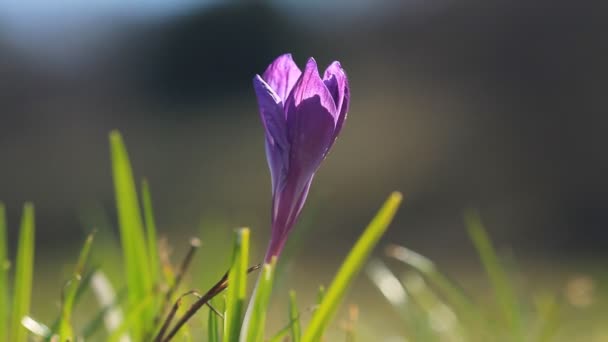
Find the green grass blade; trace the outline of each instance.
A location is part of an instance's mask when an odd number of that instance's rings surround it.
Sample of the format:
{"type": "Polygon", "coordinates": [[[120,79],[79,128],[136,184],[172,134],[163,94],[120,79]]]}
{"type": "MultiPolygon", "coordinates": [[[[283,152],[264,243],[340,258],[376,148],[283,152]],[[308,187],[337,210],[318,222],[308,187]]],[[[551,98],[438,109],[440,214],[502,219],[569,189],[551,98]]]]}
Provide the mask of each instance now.
{"type": "Polygon", "coordinates": [[[269,303],[273,285],[276,262],[275,258],[272,263],[263,265],[261,276],[258,280],[257,288],[254,297],[250,300],[253,300],[253,305],[251,315],[247,322],[248,326],[244,331],[248,332],[246,338],[244,341],[249,342],[263,342],[264,338],[266,319],[266,314],[269,303]]]}
{"type": "Polygon", "coordinates": [[[513,289],[506,272],[501,264],[493,246],[483,226],[479,216],[476,212],[470,211],[465,214],[465,221],[469,235],[477,251],[495,293],[501,313],[513,340],[514,341],[522,341],[524,336],[521,323],[521,316],[518,302],[513,289]]]}
{"type": "Polygon", "coordinates": [[[416,341],[437,341],[437,336],[431,328],[427,315],[421,309],[419,305],[413,301],[405,286],[383,262],[375,258],[366,264],[365,271],[368,277],[381,293],[393,307],[404,323],[404,330],[407,340],[416,341]]]}
{"type": "Polygon", "coordinates": [[[291,324],[291,342],[300,342],[301,338],[301,329],[300,320],[299,316],[300,316],[297,304],[296,295],[295,291],[289,291],[289,316],[291,324]]]}
{"type": "Polygon", "coordinates": [[[149,259],[150,279],[157,287],[160,280],[160,261],[158,252],[157,233],[156,223],[155,221],[149,184],[145,178],[142,182],[142,201],[147,241],[147,248],[149,259]]]}
{"type": "Polygon", "coordinates": [[[352,249],[336,275],[317,311],[313,315],[312,319],[304,334],[302,341],[307,342],[316,342],[320,341],[323,333],[336,311],[350,284],[363,266],[365,261],[391,222],[402,200],[402,195],[397,192],[393,192],[389,197],[352,249]]]}
{"type": "Polygon", "coordinates": [[[7,248],[7,233],[6,212],[4,204],[0,201],[0,341],[8,340],[8,330],[9,310],[8,287],[8,278],[9,264],[7,248]]]}
{"type": "MultiPolygon", "coordinates": [[[[147,251],[147,247],[138,199],[128,154],[120,133],[112,130],[109,137],[110,141],[113,176],[119,225],[125,268],[129,304],[132,308],[142,302],[152,288],[152,282],[147,251]]],[[[141,340],[146,321],[150,320],[152,313],[143,311],[141,319],[134,321],[131,327],[132,339],[141,340]]]]}
{"type": "Polygon", "coordinates": [[[34,206],[30,203],[26,203],[23,209],[23,213],[20,230],[17,252],[12,310],[10,336],[9,341],[16,342],[23,342],[27,341],[27,331],[21,324],[21,319],[29,314],[31,298],[34,261],[35,226],[34,215],[34,206]]]}
{"type": "Polygon", "coordinates": [[[220,331],[219,326],[218,315],[210,309],[209,308],[208,320],[207,324],[208,342],[220,342],[220,331]]]}
{"type": "Polygon", "coordinates": [[[73,274],[66,285],[64,289],[60,320],[58,329],[59,341],[71,341],[75,340],[74,331],[71,324],[71,319],[76,297],[80,287],[81,282],[83,278],[83,272],[89,256],[94,236],[94,232],[88,235],[82,248],[73,274]]]}
{"type": "Polygon", "coordinates": [[[268,342],[281,342],[287,340],[287,336],[288,336],[291,330],[291,328],[292,322],[277,332],[276,334],[269,339],[268,338],[268,342]]]}
{"type": "Polygon", "coordinates": [[[290,318],[289,323],[282,328],[277,332],[269,339],[268,338],[268,342],[280,342],[286,340],[288,335],[292,332],[292,326],[295,324],[300,324],[300,317],[302,316],[302,312],[297,312],[296,315],[290,318]]]}
{"type": "Polygon", "coordinates": [[[249,251],[249,240],[250,232],[248,228],[242,228],[236,231],[231,268],[229,272],[224,327],[224,341],[229,342],[238,342],[244,313],[244,306],[246,298],[248,261],[249,251]]]}

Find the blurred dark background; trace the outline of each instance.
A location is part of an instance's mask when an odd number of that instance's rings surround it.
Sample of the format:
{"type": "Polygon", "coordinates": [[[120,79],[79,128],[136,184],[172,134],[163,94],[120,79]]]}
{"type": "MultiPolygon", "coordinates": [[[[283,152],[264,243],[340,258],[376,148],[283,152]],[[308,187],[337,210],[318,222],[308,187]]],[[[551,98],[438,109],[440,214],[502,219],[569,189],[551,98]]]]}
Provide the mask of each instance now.
{"type": "Polygon", "coordinates": [[[297,232],[297,256],[301,263],[328,260],[335,267],[389,192],[398,189],[406,195],[405,206],[384,240],[409,246],[444,263],[476,259],[462,222],[463,210],[477,207],[496,242],[525,260],[559,260],[605,256],[608,236],[608,179],[607,54],[608,11],[603,2],[547,1],[314,1],[146,2],[10,1],[0,3],[0,198],[8,205],[11,233],[15,233],[23,200],[36,202],[39,256],[58,254],[80,242],[93,221],[88,213],[102,213],[115,223],[107,135],[115,127],[124,134],[136,175],[150,179],[160,230],[178,242],[181,236],[197,235],[209,217],[222,223],[212,228],[228,232],[238,225],[250,225],[260,245],[269,235],[270,184],[263,147],[263,133],[250,80],[278,55],[290,51],[301,66],[309,56],[315,56],[322,68],[337,58],[347,70],[352,88],[351,111],[341,137],[318,174],[297,232]]]}

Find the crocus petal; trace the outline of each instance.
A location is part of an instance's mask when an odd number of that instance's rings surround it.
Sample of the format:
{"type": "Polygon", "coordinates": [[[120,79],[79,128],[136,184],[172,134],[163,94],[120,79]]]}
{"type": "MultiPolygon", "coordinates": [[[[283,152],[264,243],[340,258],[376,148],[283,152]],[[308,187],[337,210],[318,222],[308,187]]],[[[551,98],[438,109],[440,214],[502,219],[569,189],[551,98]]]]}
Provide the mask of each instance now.
{"type": "Polygon", "coordinates": [[[286,100],[296,82],[300,77],[302,73],[293,60],[291,54],[284,54],[275,59],[267,68],[262,77],[266,82],[276,93],[283,102],[286,100]]]}
{"type": "Polygon", "coordinates": [[[299,177],[305,177],[314,173],[326,155],[330,146],[334,139],[334,130],[336,123],[336,108],[331,94],[319,76],[315,60],[310,58],[302,75],[296,84],[286,103],[288,139],[290,143],[289,173],[299,177]]]}
{"type": "Polygon", "coordinates": [[[280,181],[280,178],[286,174],[287,164],[289,161],[288,157],[289,145],[287,139],[286,123],[283,104],[280,98],[260,76],[256,75],[253,81],[255,91],[259,107],[261,119],[265,129],[266,141],[266,153],[271,175],[273,191],[280,181]]]}
{"type": "Polygon", "coordinates": [[[349,107],[350,94],[348,81],[346,73],[338,61],[334,61],[324,72],[323,81],[334,98],[338,115],[336,122],[336,128],[334,134],[337,137],[346,118],[349,107]]]}
{"type": "Polygon", "coordinates": [[[274,194],[279,189],[284,182],[287,172],[287,167],[288,159],[284,156],[288,153],[283,151],[281,147],[275,144],[274,145],[266,138],[265,145],[266,155],[271,177],[271,181],[272,191],[274,194]]]}
{"type": "Polygon", "coordinates": [[[271,260],[272,256],[279,254],[283,247],[290,230],[294,225],[301,212],[307,197],[313,177],[309,177],[302,185],[296,178],[289,178],[287,182],[283,188],[273,194],[272,237],[266,256],[266,261],[271,260]]]}

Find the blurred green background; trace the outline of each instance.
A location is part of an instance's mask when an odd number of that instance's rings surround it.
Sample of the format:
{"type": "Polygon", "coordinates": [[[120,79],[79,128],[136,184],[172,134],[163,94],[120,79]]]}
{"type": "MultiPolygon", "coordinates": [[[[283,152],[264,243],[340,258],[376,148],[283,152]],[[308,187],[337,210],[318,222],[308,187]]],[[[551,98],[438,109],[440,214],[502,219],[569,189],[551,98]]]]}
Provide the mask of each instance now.
{"type": "MultiPolygon", "coordinates": [[[[290,51],[301,66],[312,55],[322,68],[337,58],[348,72],[352,92],[351,109],[344,131],[317,176],[299,224],[288,247],[284,289],[298,288],[302,303],[312,303],[317,284],[328,283],[334,270],[387,194],[396,188],[406,194],[405,204],[384,241],[405,245],[435,260],[448,273],[472,289],[484,289],[477,258],[464,230],[462,214],[466,208],[477,208],[500,251],[513,259],[523,293],[540,288],[562,293],[577,278],[591,279],[591,303],[575,310],[578,315],[596,313],[602,300],[595,294],[606,288],[607,243],[608,145],[605,86],[608,80],[607,7],[599,2],[545,1],[277,1],[75,1],[10,0],[0,2],[0,198],[7,203],[13,248],[21,203],[31,199],[37,208],[37,244],[34,313],[46,320],[56,312],[55,302],[45,296],[57,292],[70,268],[60,266],[74,259],[84,235],[94,227],[114,229],[115,219],[107,136],[113,127],[123,132],[137,176],[150,179],[160,234],[167,237],[177,260],[184,254],[189,236],[200,236],[204,245],[194,267],[216,267],[218,276],[228,264],[229,241],[233,227],[251,225],[256,247],[253,252],[260,260],[269,231],[270,183],[263,147],[263,131],[250,81],[279,54],[290,51]]],[[[392,310],[364,278],[359,280],[349,301],[358,303],[371,329],[395,329],[398,323],[376,315],[392,310]]],[[[216,279],[198,279],[200,285],[216,279]]]]}

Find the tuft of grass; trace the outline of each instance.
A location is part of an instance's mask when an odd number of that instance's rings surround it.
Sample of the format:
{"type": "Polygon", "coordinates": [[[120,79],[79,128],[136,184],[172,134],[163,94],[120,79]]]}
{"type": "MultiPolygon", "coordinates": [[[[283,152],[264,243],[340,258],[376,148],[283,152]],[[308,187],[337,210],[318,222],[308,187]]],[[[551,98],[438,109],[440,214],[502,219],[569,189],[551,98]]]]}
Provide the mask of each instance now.
{"type": "Polygon", "coordinates": [[[233,252],[232,261],[228,277],[228,288],[227,292],[224,325],[224,341],[229,342],[238,342],[243,320],[246,296],[248,268],[250,231],[247,227],[236,230],[233,252]]]}
{"type": "Polygon", "coordinates": [[[82,248],[73,274],[66,284],[62,297],[63,297],[59,322],[57,333],[59,337],[59,341],[71,341],[75,340],[74,330],[71,323],[71,319],[75,303],[75,300],[81,285],[83,278],[83,272],[89,256],[94,237],[94,232],[88,235],[82,248]]]}
{"type": "Polygon", "coordinates": [[[303,342],[316,342],[320,341],[325,330],[330,321],[333,317],[345,294],[348,287],[360,270],[369,255],[390,224],[402,200],[402,193],[394,192],[388,198],[349,253],[327,291],[317,311],[314,313],[310,323],[306,330],[302,339],[303,342]]]}
{"type": "MultiPolygon", "coordinates": [[[[147,250],[148,243],[144,234],[144,230],[138,198],[129,157],[121,135],[118,131],[112,131],[109,136],[113,176],[121,242],[122,246],[128,295],[128,304],[131,310],[141,304],[146,298],[153,288],[153,280],[150,274],[150,265],[147,250]]],[[[153,312],[144,309],[141,314],[140,319],[133,321],[130,330],[133,340],[142,340],[147,321],[151,320],[153,312]]]]}
{"type": "Polygon", "coordinates": [[[481,221],[479,214],[474,211],[468,211],[465,215],[465,221],[468,233],[479,256],[491,284],[507,329],[513,341],[524,341],[524,333],[522,327],[522,319],[518,301],[512,286],[505,270],[500,262],[493,245],[481,221]]]}
{"type": "MultiPolygon", "coordinates": [[[[482,341],[492,340],[511,341],[540,341],[547,342],[555,339],[562,326],[562,309],[558,295],[550,293],[534,297],[535,310],[531,311],[536,315],[525,321],[521,309],[522,304],[518,298],[515,291],[478,214],[472,210],[465,213],[466,228],[483,266],[492,288],[498,308],[489,308],[473,303],[464,291],[439,271],[431,260],[413,251],[401,246],[391,245],[387,248],[387,255],[411,267],[415,272],[408,272],[397,285],[402,286],[421,310],[428,316],[426,325],[434,330],[441,341],[461,340],[482,341]],[[497,309],[498,319],[489,319],[495,315],[493,309],[497,309]],[[441,323],[438,327],[432,323],[441,323]]],[[[394,306],[400,302],[394,300],[397,287],[388,285],[387,277],[391,277],[394,284],[396,279],[390,270],[380,262],[374,261],[368,265],[368,276],[394,306]],[[391,291],[383,291],[383,284],[390,287],[391,291]]],[[[427,338],[412,338],[417,341],[426,341],[427,338]]],[[[407,332],[405,337],[412,337],[407,332]]]]}
{"type": "Polygon", "coordinates": [[[4,204],[0,201],[0,341],[4,341],[8,340],[9,303],[8,290],[8,278],[9,264],[7,246],[7,231],[6,212],[4,204]]]}
{"type": "Polygon", "coordinates": [[[8,341],[19,342],[27,342],[27,331],[21,324],[22,319],[29,314],[31,300],[33,273],[35,234],[35,230],[34,207],[32,203],[25,203],[23,209],[17,252],[13,293],[13,299],[9,338],[8,341]]]}

